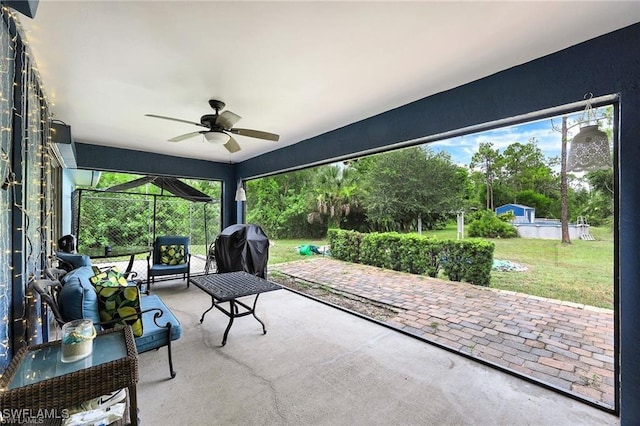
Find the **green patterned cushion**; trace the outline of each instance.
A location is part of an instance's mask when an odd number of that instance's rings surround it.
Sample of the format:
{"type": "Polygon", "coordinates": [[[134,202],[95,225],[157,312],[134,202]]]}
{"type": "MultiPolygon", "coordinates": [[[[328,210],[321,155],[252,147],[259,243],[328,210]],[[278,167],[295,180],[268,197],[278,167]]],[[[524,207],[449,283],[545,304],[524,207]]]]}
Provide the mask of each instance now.
{"type": "Polygon", "coordinates": [[[90,278],[91,283],[95,286],[99,285],[106,286],[126,286],[129,284],[118,268],[115,266],[102,270],[95,266],[92,266],[95,275],[90,278]]]}
{"type": "Polygon", "coordinates": [[[121,320],[104,326],[104,328],[113,328],[116,324],[129,325],[132,327],[133,335],[139,337],[143,335],[143,328],[140,305],[140,295],[138,287],[134,285],[125,287],[118,285],[117,286],[103,285],[97,284],[96,289],[98,300],[98,306],[100,318],[102,322],[117,320],[121,320]]]}
{"type": "Polygon", "coordinates": [[[175,244],[173,245],[160,245],[160,260],[161,264],[167,265],[171,265],[186,264],[185,249],[184,245],[175,244]]]}

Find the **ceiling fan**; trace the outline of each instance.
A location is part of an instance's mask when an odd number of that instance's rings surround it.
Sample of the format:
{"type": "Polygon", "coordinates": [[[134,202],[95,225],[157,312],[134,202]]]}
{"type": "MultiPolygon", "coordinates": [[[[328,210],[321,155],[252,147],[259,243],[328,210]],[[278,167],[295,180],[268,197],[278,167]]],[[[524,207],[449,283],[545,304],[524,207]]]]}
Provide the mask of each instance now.
{"type": "Polygon", "coordinates": [[[200,123],[169,117],[151,114],[145,114],[145,116],[180,122],[194,125],[206,128],[206,130],[195,131],[168,139],[169,142],[177,142],[191,138],[202,134],[208,142],[222,144],[231,153],[238,152],[241,148],[233,137],[228,133],[272,141],[279,141],[279,135],[257,130],[238,128],[233,128],[234,124],[240,120],[240,116],[228,110],[221,113],[219,112],[225,107],[225,103],[219,100],[211,99],[208,103],[216,113],[203,115],[200,119],[200,123]]]}

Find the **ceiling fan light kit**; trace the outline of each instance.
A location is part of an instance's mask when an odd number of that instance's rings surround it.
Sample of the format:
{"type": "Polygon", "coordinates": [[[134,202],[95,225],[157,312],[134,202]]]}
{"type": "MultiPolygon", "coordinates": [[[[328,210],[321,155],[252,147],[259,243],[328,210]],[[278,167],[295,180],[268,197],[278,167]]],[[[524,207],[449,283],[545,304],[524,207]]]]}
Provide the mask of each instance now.
{"type": "Polygon", "coordinates": [[[230,136],[225,133],[221,132],[217,132],[211,131],[213,132],[205,132],[204,135],[205,139],[210,143],[219,144],[224,144],[228,142],[230,138],[230,136]]]}
{"type": "Polygon", "coordinates": [[[249,129],[242,129],[233,127],[242,117],[230,111],[219,112],[225,107],[225,103],[211,98],[209,105],[216,112],[213,114],[207,114],[202,116],[199,123],[181,119],[151,114],[145,114],[149,117],[162,119],[190,124],[208,129],[205,131],[196,131],[174,137],[167,140],[170,142],[179,142],[202,134],[208,142],[216,144],[221,144],[231,153],[239,151],[241,147],[229,133],[260,139],[272,141],[279,141],[279,135],[267,132],[249,129]]]}

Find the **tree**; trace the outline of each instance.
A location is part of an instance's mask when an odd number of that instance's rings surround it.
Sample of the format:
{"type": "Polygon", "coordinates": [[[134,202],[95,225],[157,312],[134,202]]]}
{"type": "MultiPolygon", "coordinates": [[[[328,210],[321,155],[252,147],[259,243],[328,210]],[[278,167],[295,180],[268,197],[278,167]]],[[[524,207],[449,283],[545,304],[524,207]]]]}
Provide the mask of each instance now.
{"type": "Polygon", "coordinates": [[[351,214],[361,210],[361,206],[360,202],[361,194],[358,183],[358,170],[347,164],[338,164],[323,166],[316,168],[313,176],[312,183],[316,213],[328,219],[329,227],[340,227],[342,220],[351,214]]]}
{"type": "Polygon", "coordinates": [[[414,229],[413,225],[417,222],[419,229],[423,220],[427,228],[433,228],[439,222],[462,206],[466,194],[468,175],[453,163],[447,153],[434,154],[429,148],[413,147],[381,154],[376,157],[375,166],[369,169],[364,181],[366,209],[368,219],[376,229],[408,231],[414,229]]]}
{"type": "Polygon", "coordinates": [[[586,197],[583,198],[578,211],[580,216],[585,216],[592,225],[599,225],[613,222],[614,202],[613,168],[589,172],[584,176],[588,184],[588,189],[585,189],[586,197]]]}
{"type": "Polygon", "coordinates": [[[543,194],[548,195],[550,189],[555,186],[555,181],[551,168],[547,162],[541,149],[537,146],[537,142],[536,138],[531,138],[526,144],[514,143],[507,147],[502,154],[503,158],[503,163],[504,179],[510,188],[513,195],[513,203],[520,202],[517,198],[517,194],[522,191],[527,190],[534,191],[543,194]]]}
{"type": "Polygon", "coordinates": [[[495,209],[493,194],[494,181],[498,178],[502,166],[503,160],[498,149],[493,149],[493,143],[480,143],[478,151],[472,156],[471,162],[469,167],[472,169],[479,169],[482,173],[486,187],[486,209],[491,210],[495,209]]]}
{"type": "Polygon", "coordinates": [[[267,234],[272,238],[316,237],[324,235],[326,231],[326,225],[320,224],[311,224],[306,220],[309,212],[309,194],[312,190],[311,182],[314,172],[313,168],[294,172],[247,181],[247,222],[261,225],[267,234]]]}

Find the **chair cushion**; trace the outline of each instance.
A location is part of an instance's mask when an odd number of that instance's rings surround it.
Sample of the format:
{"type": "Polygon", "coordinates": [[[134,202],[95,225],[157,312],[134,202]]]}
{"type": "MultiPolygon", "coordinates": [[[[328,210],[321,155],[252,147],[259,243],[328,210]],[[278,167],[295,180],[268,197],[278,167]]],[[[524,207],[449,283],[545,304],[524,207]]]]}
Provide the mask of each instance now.
{"type": "Polygon", "coordinates": [[[95,286],[98,300],[98,308],[101,321],[116,321],[103,327],[106,328],[112,328],[119,324],[130,325],[134,336],[139,337],[143,335],[143,323],[140,317],[140,294],[137,286],[124,286],[107,280],[95,286]]]}
{"type": "Polygon", "coordinates": [[[181,244],[172,244],[168,245],[160,245],[160,263],[164,265],[171,265],[186,264],[185,246],[181,244]]]}
{"type": "Polygon", "coordinates": [[[65,322],[85,318],[90,319],[96,323],[100,322],[100,318],[98,310],[97,294],[89,279],[95,274],[90,266],[83,266],[69,272],[63,277],[61,282],[62,286],[58,299],[60,311],[65,322]]]}
{"type": "Polygon", "coordinates": [[[188,269],[188,264],[168,265],[159,264],[155,264],[149,268],[150,275],[154,276],[169,275],[171,274],[186,273],[188,269]]]}
{"type": "MultiPolygon", "coordinates": [[[[144,335],[135,339],[136,346],[139,353],[165,346],[168,342],[166,328],[160,327],[154,322],[154,316],[157,311],[143,313],[143,319],[144,335]]],[[[172,324],[170,340],[176,340],[180,338],[182,333],[182,328],[181,324],[164,302],[156,295],[148,295],[140,298],[142,311],[153,308],[158,308],[163,311],[163,315],[157,319],[158,324],[165,325],[168,321],[172,324]]]]}

